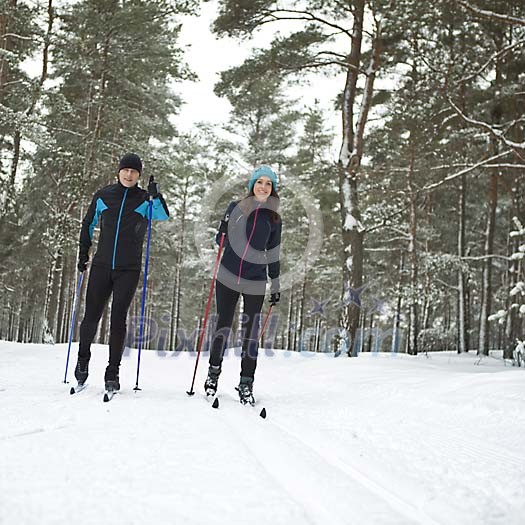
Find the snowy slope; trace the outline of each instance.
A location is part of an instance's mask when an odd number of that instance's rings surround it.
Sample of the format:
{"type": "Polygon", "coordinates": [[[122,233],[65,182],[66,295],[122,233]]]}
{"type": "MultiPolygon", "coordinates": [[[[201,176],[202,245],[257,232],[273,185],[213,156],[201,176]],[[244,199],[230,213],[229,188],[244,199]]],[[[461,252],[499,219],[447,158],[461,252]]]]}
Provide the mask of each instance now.
{"type": "MultiPolygon", "coordinates": [[[[51,347],[0,342],[0,524],[24,524],[247,524],[325,525],[354,524],[523,524],[525,513],[525,372],[490,357],[475,367],[476,356],[444,353],[413,357],[403,355],[365,354],[355,359],[275,351],[273,356],[262,355],[257,372],[255,395],[268,411],[268,420],[259,419],[256,411],[240,406],[234,399],[240,365],[238,355],[227,356],[219,388],[223,392],[220,410],[213,410],[201,394],[206,370],[206,356],[201,360],[195,397],[188,397],[195,356],[190,354],[162,355],[150,351],[142,354],[140,385],[144,390],[134,393],[136,355],[124,357],[121,373],[122,392],[109,404],[102,403],[103,373],[107,357],[107,347],[94,347],[88,389],[74,396],[68,395],[69,385],[62,384],[66,346],[51,347]]],[[[77,359],[72,357],[69,379],[77,359]]]]}

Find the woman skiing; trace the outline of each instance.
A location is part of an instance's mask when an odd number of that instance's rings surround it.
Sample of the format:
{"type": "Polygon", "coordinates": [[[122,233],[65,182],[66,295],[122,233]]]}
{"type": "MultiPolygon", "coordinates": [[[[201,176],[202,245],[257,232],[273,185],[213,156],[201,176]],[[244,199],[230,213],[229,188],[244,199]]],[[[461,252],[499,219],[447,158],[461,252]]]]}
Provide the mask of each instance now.
{"type": "Polygon", "coordinates": [[[215,395],[222,364],[223,356],[231,331],[236,306],[241,293],[243,297],[244,330],[240,378],[240,382],[237,388],[241,404],[254,404],[253,385],[258,353],[259,325],[260,314],[264,301],[267,278],[271,280],[271,305],[278,304],[280,297],[279,275],[280,271],[279,256],[282,224],[279,212],[279,197],[276,190],[277,184],[277,175],[269,166],[261,166],[253,171],[248,184],[249,193],[244,199],[230,203],[222,220],[216,238],[218,245],[224,234],[224,251],[218,273],[216,287],[217,320],[210,354],[208,375],[204,386],[207,395],[215,395]]]}

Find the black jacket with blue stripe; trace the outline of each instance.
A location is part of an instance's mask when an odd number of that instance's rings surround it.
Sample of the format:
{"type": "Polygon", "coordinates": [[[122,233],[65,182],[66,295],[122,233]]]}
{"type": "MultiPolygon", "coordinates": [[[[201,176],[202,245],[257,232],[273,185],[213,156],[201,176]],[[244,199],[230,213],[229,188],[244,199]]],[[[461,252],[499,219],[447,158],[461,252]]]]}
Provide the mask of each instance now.
{"type": "MultiPolygon", "coordinates": [[[[137,185],[128,189],[118,182],[103,188],[97,191],[82,222],[80,237],[80,254],[88,254],[91,245],[95,227],[99,224],[100,228],[100,234],[96,253],[92,261],[93,266],[99,266],[115,270],[140,270],[141,266],[143,242],[147,227],[149,203],[148,198],[148,193],[137,185]]],[[[168,208],[163,198],[159,196],[152,201],[152,220],[167,220],[169,216],[168,208]]]]}

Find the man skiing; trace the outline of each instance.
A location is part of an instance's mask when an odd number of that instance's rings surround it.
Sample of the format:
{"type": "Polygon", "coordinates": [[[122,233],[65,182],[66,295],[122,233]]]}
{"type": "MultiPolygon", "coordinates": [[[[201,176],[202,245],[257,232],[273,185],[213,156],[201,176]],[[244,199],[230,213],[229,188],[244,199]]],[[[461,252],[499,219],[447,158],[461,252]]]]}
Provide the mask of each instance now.
{"type": "Polygon", "coordinates": [[[113,293],[109,345],[109,361],[105,373],[105,387],[107,391],[116,391],[120,390],[119,377],[119,368],[124,347],[127,314],[137,287],[141,266],[143,241],[147,228],[149,201],[152,200],[152,220],[168,220],[169,214],[167,206],[159,191],[158,184],[151,179],[147,191],[140,188],[138,182],[142,172],[142,162],[139,156],[133,153],[127,153],[121,158],[118,168],[118,182],[98,190],[94,195],[90,206],[82,222],[79,245],[78,271],[82,272],[86,270],[95,227],[99,224],[100,228],[97,250],[92,262],[87,289],[85,315],[80,327],[80,341],[75,376],[79,385],[83,385],[88,377],[88,367],[91,354],[90,348],[106,303],[113,293]]]}

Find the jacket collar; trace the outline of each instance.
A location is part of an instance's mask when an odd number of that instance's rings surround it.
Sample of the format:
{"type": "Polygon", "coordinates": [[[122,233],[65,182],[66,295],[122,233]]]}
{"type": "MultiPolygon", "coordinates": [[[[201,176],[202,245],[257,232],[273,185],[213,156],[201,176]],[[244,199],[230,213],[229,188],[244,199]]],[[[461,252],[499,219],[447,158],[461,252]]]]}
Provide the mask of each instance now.
{"type": "Polygon", "coordinates": [[[132,187],[127,188],[119,181],[121,180],[117,180],[117,185],[121,191],[125,191],[126,189],[130,191],[135,191],[139,189],[140,189],[138,183],[132,187]]]}

